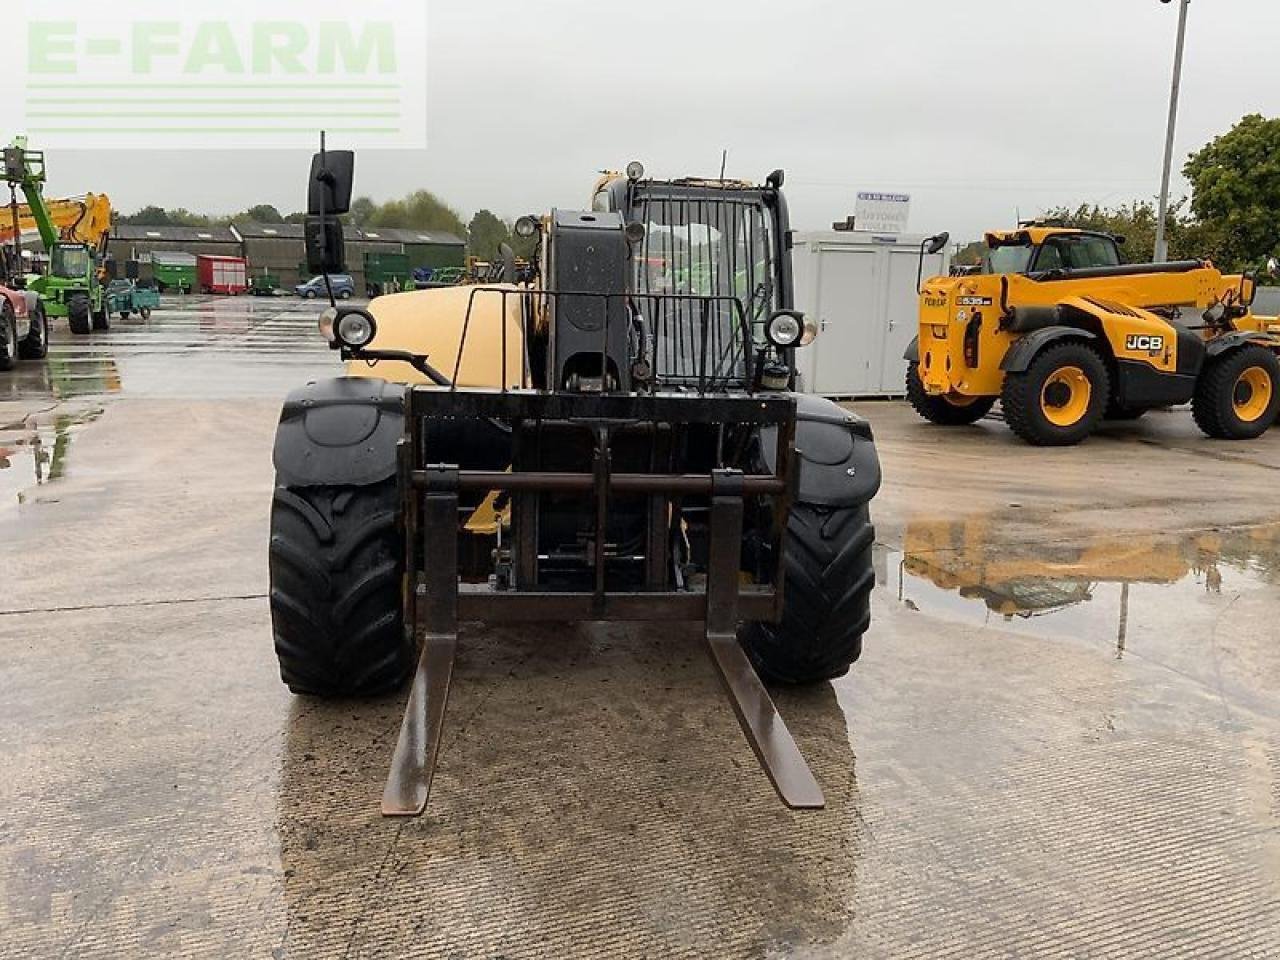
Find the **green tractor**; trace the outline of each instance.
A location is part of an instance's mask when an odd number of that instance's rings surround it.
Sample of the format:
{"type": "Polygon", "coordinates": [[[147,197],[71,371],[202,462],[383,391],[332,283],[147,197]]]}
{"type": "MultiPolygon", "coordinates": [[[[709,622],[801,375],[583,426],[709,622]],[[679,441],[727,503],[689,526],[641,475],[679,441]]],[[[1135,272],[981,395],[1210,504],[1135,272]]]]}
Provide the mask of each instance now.
{"type": "Polygon", "coordinates": [[[10,188],[10,207],[15,236],[22,221],[33,220],[49,257],[48,273],[30,278],[28,288],[40,295],[46,317],[66,317],[72,333],[83,334],[110,327],[101,278],[110,234],[110,201],[104,196],[89,195],[82,200],[47,203],[42,192],[46,178],[44,152],[27,149],[25,138],[17,138],[3,152],[5,178],[10,188]],[[20,216],[16,193],[20,188],[26,200],[26,210],[20,216]]]}

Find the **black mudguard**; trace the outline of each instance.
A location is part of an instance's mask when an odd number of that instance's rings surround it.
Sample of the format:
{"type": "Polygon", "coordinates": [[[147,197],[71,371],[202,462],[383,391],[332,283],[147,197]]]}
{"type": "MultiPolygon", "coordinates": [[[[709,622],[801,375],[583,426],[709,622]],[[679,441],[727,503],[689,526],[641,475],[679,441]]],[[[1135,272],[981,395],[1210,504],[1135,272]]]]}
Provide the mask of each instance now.
{"type": "Polygon", "coordinates": [[[1250,344],[1254,344],[1280,351],[1280,338],[1273,334],[1257,331],[1236,331],[1216,338],[1209,341],[1206,347],[1206,358],[1214,358],[1222,356],[1234,349],[1250,344]]]}
{"type": "MultiPolygon", "coordinates": [[[[796,395],[797,406],[796,444],[800,469],[798,502],[820,506],[841,507],[856,506],[870,501],[880,489],[882,474],[869,421],[824,398],[806,395],[796,395]]],[[[768,470],[776,469],[776,428],[766,428],[761,431],[762,452],[768,470]]]]}
{"type": "Polygon", "coordinates": [[[277,432],[273,456],[278,484],[290,486],[371,485],[393,477],[397,468],[397,443],[404,434],[405,386],[376,379],[344,377],[313,382],[291,393],[285,402],[277,432]]]}
{"type": "Polygon", "coordinates": [[[1063,326],[1049,326],[1034,331],[1022,337],[1009,349],[1001,363],[1001,369],[1007,372],[1020,373],[1026,371],[1038,353],[1049,344],[1062,340],[1071,339],[1097,341],[1097,337],[1094,333],[1077,327],[1063,326]]]}
{"type": "Polygon", "coordinates": [[[904,352],[903,359],[911,363],[919,364],[919,338],[917,335],[910,343],[904,352]]]}

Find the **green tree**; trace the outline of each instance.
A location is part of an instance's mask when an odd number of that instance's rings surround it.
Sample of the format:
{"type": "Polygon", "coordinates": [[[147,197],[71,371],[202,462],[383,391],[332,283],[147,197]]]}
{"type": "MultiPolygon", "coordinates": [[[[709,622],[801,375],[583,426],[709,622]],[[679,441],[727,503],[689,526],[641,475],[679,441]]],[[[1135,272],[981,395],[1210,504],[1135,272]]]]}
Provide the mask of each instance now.
{"type": "Polygon", "coordinates": [[[154,205],[148,205],[132,214],[117,217],[117,222],[124,224],[143,226],[172,226],[173,222],[164,208],[154,205]]]}
{"type": "Polygon", "coordinates": [[[496,260],[499,256],[500,247],[504,243],[511,244],[511,231],[507,224],[487,209],[482,209],[476,213],[472,219],[467,231],[468,250],[471,255],[484,260],[496,260]]]}
{"type": "Polygon", "coordinates": [[[1227,133],[1216,138],[1190,158],[1184,168],[1184,174],[1193,186],[1192,210],[1205,232],[1206,239],[1216,239],[1219,265],[1231,270],[1258,265],[1280,251],[1280,118],[1270,119],[1254,114],[1246,116],[1227,133]]]}
{"type": "Polygon", "coordinates": [[[370,197],[360,196],[353,200],[349,216],[350,221],[354,226],[359,227],[367,225],[371,217],[378,211],[378,206],[370,197]]]}
{"type": "MultiPolygon", "coordinates": [[[[1072,227],[1115,235],[1126,240],[1121,249],[1123,260],[1132,263],[1149,263],[1154,254],[1158,210],[1154,201],[1137,200],[1115,207],[1107,207],[1087,203],[1074,207],[1063,206],[1049,210],[1045,219],[1059,220],[1072,227]]],[[[1182,199],[1170,204],[1167,232],[1171,259],[1216,259],[1218,251],[1212,232],[1187,215],[1187,201],[1182,199]]]]}
{"type": "Polygon", "coordinates": [[[270,224],[283,222],[284,218],[280,211],[275,206],[268,204],[258,204],[248,208],[241,217],[235,218],[270,224]]]}
{"type": "Polygon", "coordinates": [[[429,230],[448,232],[460,237],[466,237],[466,226],[457,212],[429,191],[418,190],[399,200],[394,200],[376,207],[364,222],[357,224],[362,227],[384,227],[429,230]]]}

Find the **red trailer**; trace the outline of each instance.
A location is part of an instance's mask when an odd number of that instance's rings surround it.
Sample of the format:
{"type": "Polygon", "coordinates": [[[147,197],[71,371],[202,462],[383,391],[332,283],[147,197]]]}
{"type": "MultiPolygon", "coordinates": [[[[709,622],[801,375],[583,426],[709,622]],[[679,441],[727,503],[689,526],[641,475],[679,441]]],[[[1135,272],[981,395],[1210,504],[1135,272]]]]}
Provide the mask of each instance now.
{"type": "Polygon", "coordinates": [[[242,258],[213,255],[197,255],[197,287],[204,293],[239,295],[248,291],[247,277],[248,273],[246,260],[242,258]]]}

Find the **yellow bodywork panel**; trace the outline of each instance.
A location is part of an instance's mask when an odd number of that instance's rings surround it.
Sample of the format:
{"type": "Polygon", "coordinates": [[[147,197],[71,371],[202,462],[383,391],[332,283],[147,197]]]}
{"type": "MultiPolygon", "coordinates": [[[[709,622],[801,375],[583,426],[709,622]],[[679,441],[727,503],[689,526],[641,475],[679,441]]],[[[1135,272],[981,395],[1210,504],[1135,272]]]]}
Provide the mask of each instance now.
{"type": "MultiPolygon", "coordinates": [[[[372,349],[399,350],[427,357],[432,366],[452,380],[465,327],[465,343],[456,383],[458,387],[519,388],[528,381],[525,369],[525,333],[521,315],[521,289],[511,284],[480,287],[453,287],[403,293],[379,297],[368,307],[378,326],[372,349]],[[503,341],[505,331],[505,367],[503,341]]],[[[348,362],[347,375],[413,384],[431,382],[409,364],[397,361],[380,361],[373,367],[361,359],[348,362]]]]}

